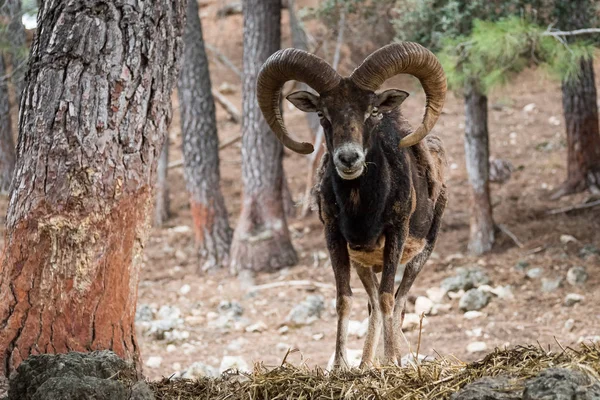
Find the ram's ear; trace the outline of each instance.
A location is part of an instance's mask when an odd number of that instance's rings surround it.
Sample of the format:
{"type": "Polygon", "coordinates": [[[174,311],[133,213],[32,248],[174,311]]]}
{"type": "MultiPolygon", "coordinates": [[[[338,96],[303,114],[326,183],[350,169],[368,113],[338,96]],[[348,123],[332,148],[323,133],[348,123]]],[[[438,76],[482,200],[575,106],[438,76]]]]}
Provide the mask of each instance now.
{"type": "Polygon", "coordinates": [[[286,99],[292,103],[296,107],[302,111],[307,112],[318,112],[318,107],[317,109],[318,104],[319,96],[309,92],[305,91],[297,91],[287,96],[286,99]]]}
{"type": "Polygon", "coordinates": [[[409,95],[406,91],[395,89],[391,89],[383,92],[377,95],[376,106],[383,112],[387,112],[392,110],[400,106],[403,102],[409,95]]]}

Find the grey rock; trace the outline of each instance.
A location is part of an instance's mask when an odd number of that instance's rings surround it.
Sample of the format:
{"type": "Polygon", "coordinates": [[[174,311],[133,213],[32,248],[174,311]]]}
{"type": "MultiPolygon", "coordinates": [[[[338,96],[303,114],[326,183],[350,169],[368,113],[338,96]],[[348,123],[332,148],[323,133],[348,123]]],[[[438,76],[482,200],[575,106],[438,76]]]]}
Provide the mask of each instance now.
{"type": "Polygon", "coordinates": [[[600,256],[600,249],[591,244],[588,244],[581,248],[579,252],[579,256],[584,259],[586,259],[589,257],[596,255],[596,256],[600,256]]]}
{"type": "Polygon", "coordinates": [[[158,340],[166,339],[167,333],[178,327],[182,326],[183,322],[182,314],[179,308],[174,306],[162,305],[156,314],[156,319],[147,322],[141,321],[137,323],[144,328],[144,334],[158,340]]]}
{"type": "Polygon", "coordinates": [[[319,295],[308,295],[304,301],[297,305],[291,310],[286,319],[286,322],[296,325],[306,325],[310,324],[322,316],[321,315],[325,308],[324,298],[319,295]]]}
{"type": "Polygon", "coordinates": [[[145,304],[138,304],[136,311],[135,320],[137,322],[149,322],[153,320],[154,318],[154,310],[149,305],[145,304]]]}
{"type": "Polygon", "coordinates": [[[514,385],[508,378],[502,377],[491,378],[489,377],[485,377],[467,385],[459,391],[455,393],[451,396],[451,400],[521,400],[521,395],[520,391],[514,389],[514,385]]]}
{"type": "Polygon", "coordinates": [[[477,289],[470,289],[463,295],[459,301],[459,308],[464,311],[475,311],[483,309],[489,303],[491,296],[487,293],[477,289]]]}
{"type": "Polygon", "coordinates": [[[529,264],[527,261],[523,260],[519,260],[515,266],[515,269],[522,272],[526,270],[529,265],[529,264]]]}
{"type": "Polygon", "coordinates": [[[441,288],[449,292],[455,292],[461,290],[468,290],[482,285],[486,285],[491,283],[490,279],[485,271],[478,267],[473,267],[469,268],[458,268],[455,276],[447,278],[442,281],[441,288]]]}
{"type": "Polygon", "coordinates": [[[553,368],[541,372],[538,376],[527,381],[525,385],[525,389],[523,393],[523,400],[600,400],[600,382],[578,371],[557,368],[553,368]]]}
{"type": "Polygon", "coordinates": [[[552,292],[561,287],[563,282],[563,278],[559,277],[560,278],[542,278],[542,291],[545,292],[552,292]]]}
{"type": "Polygon", "coordinates": [[[140,381],[135,383],[131,389],[131,393],[128,400],[154,400],[155,398],[154,394],[148,384],[144,381],[140,381]]]}
{"type": "Polygon", "coordinates": [[[586,268],[583,266],[576,266],[569,269],[567,273],[567,281],[570,285],[577,286],[583,285],[588,279],[588,274],[586,268]]]}
{"type": "Polygon", "coordinates": [[[226,300],[220,302],[218,306],[218,310],[220,314],[228,316],[234,318],[238,318],[242,316],[243,312],[243,308],[239,302],[235,301],[224,301],[226,300]]]}
{"type": "Polygon", "coordinates": [[[181,377],[185,379],[197,379],[203,377],[218,377],[219,373],[218,369],[206,364],[199,362],[194,362],[183,372],[181,377]]]}
{"type": "Polygon", "coordinates": [[[543,273],[543,269],[541,268],[536,268],[538,267],[530,269],[526,272],[526,276],[531,279],[535,279],[540,278],[543,273]]]}
{"type": "Polygon", "coordinates": [[[564,304],[566,307],[571,307],[580,302],[584,300],[584,296],[575,293],[571,293],[567,295],[565,299],[564,304]]]}
{"type": "Polygon", "coordinates": [[[31,356],[20,364],[15,374],[10,381],[8,396],[9,400],[56,400],[79,399],[83,400],[94,399],[126,400],[133,398],[140,400],[153,399],[153,395],[144,394],[143,385],[134,385],[131,389],[129,383],[135,382],[137,373],[133,365],[123,360],[110,351],[98,351],[91,353],[80,353],[74,352],[56,355],[46,354],[31,356]]]}

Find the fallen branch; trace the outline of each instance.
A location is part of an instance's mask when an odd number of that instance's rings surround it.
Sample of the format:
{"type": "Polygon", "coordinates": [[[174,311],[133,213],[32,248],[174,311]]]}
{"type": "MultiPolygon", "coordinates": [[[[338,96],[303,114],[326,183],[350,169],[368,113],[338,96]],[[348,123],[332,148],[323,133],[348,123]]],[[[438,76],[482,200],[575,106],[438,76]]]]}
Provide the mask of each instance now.
{"type": "MultiPolygon", "coordinates": [[[[236,143],[242,139],[242,138],[241,134],[237,136],[232,138],[220,144],[218,150],[220,151],[236,143]]],[[[180,167],[184,165],[184,161],[183,159],[181,160],[175,161],[168,164],[168,169],[172,169],[180,167]]]]}
{"type": "Polygon", "coordinates": [[[546,214],[551,215],[563,213],[575,210],[579,210],[584,209],[595,207],[600,205],[600,200],[596,200],[588,203],[578,204],[580,205],[569,206],[551,210],[546,212],[546,214]]]}
{"type": "Polygon", "coordinates": [[[235,123],[241,123],[242,118],[241,114],[237,108],[224,96],[218,91],[213,89],[212,92],[213,96],[217,103],[221,105],[229,115],[231,120],[235,123]]]}
{"type": "Polygon", "coordinates": [[[542,36],[572,36],[586,34],[600,33],[600,28],[588,28],[586,29],[580,29],[571,31],[549,30],[546,31],[542,33],[542,36]]]}
{"type": "Polygon", "coordinates": [[[239,77],[241,78],[242,77],[242,73],[233,62],[213,46],[205,42],[205,47],[211,52],[212,52],[215,57],[239,77]]]}
{"type": "Polygon", "coordinates": [[[497,227],[513,241],[519,248],[523,248],[524,246],[523,244],[505,225],[501,224],[497,224],[497,227]]]}

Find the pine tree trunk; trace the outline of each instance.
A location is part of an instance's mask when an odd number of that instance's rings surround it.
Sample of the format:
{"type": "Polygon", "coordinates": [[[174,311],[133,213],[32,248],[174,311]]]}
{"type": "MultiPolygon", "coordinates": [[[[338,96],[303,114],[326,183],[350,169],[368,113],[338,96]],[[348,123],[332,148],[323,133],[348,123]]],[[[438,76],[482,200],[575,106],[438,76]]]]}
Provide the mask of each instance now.
{"type": "Polygon", "coordinates": [[[158,162],[157,173],[157,179],[155,192],[154,225],[158,227],[164,225],[169,218],[170,212],[169,187],[167,178],[168,176],[169,150],[168,152],[169,144],[169,136],[167,133],[164,143],[158,162]]]}
{"type": "Polygon", "coordinates": [[[465,150],[466,164],[471,191],[471,206],[469,250],[473,253],[479,255],[491,250],[494,242],[494,233],[495,225],[493,220],[489,186],[489,150],[487,104],[487,97],[472,83],[466,90],[465,101],[465,114],[466,118],[465,135],[465,150]]]}
{"type": "MultiPolygon", "coordinates": [[[[15,165],[15,149],[12,131],[8,86],[6,80],[0,80],[0,194],[8,195],[15,165]]],[[[0,53],[0,78],[6,74],[4,57],[0,53]]]]}
{"type": "Polygon", "coordinates": [[[11,79],[15,89],[16,101],[17,105],[20,105],[21,95],[25,85],[25,77],[27,66],[27,51],[25,29],[22,23],[22,13],[21,0],[5,0],[4,13],[10,20],[7,31],[8,41],[10,45],[11,64],[12,68],[11,79]]]}
{"type": "Polygon", "coordinates": [[[572,81],[562,83],[562,89],[563,111],[566,125],[567,143],[567,179],[557,191],[551,196],[554,198],[588,189],[595,193],[600,193],[600,132],[594,71],[593,66],[593,59],[581,59],[581,67],[579,77],[572,81]]]}
{"type": "Polygon", "coordinates": [[[228,219],[228,215],[223,196],[220,189],[220,181],[218,140],[214,100],[212,95],[209,68],[203,40],[201,21],[199,17],[197,3],[193,0],[188,3],[188,21],[185,33],[185,53],[178,85],[183,137],[184,170],[188,190],[196,240],[199,251],[200,270],[207,270],[227,265],[232,233],[228,219]]]}
{"type": "Polygon", "coordinates": [[[280,0],[243,0],[244,22],[244,53],[242,147],[242,173],[244,188],[244,198],[241,214],[234,235],[231,253],[231,263],[232,271],[236,272],[242,269],[251,269],[257,271],[274,270],[293,265],[297,262],[297,256],[290,239],[283,203],[283,169],[282,164],[283,148],[269,128],[260,111],[256,98],[256,79],[259,68],[270,55],[280,48],[280,0]]]}
{"type": "Polygon", "coordinates": [[[185,14],[185,1],[147,0],[142,7],[134,7],[131,2],[120,0],[109,2],[94,0],[45,0],[41,5],[37,38],[33,44],[20,122],[14,185],[7,214],[7,227],[0,279],[0,376],[8,376],[29,354],[110,349],[127,360],[137,362],[139,358],[134,322],[141,255],[152,205],[152,190],[159,154],[171,117],[170,95],[176,79],[185,14]]]}

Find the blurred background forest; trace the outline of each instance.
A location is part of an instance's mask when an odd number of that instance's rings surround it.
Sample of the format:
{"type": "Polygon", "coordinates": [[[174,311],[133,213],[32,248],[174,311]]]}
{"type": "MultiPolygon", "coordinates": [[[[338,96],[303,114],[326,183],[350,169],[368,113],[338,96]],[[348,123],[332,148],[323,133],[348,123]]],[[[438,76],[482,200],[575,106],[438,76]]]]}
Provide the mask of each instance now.
{"type": "MultiPolygon", "coordinates": [[[[451,91],[434,132],[444,141],[449,159],[447,182],[450,198],[435,251],[415,283],[404,325],[407,352],[420,346],[420,355],[452,354],[465,361],[477,359],[496,347],[528,343],[573,345],[585,341],[600,341],[600,181],[600,141],[596,87],[600,84],[598,55],[600,16],[594,1],[540,0],[481,1],[433,0],[288,0],[276,5],[279,13],[255,18],[281,18],[281,47],[299,47],[324,58],[346,76],[371,52],[396,40],[416,41],[434,51],[444,63],[451,91]],[[419,315],[425,315],[419,331],[419,315]]],[[[302,156],[266,146],[260,135],[246,134],[253,109],[243,104],[243,95],[254,83],[248,78],[259,66],[243,60],[261,47],[244,34],[242,3],[231,0],[192,0],[188,10],[184,55],[176,91],[172,95],[173,117],[158,165],[153,224],[142,253],[135,326],[147,377],[214,375],[231,367],[248,370],[255,361],[277,366],[290,349],[297,349],[286,360],[325,367],[333,353],[335,338],[335,288],[321,223],[309,206],[309,192],[320,155],[302,156]],[[249,210],[256,205],[267,214],[284,213],[285,226],[270,230],[267,216],[258,217],[249,210]],[[262,157],[271,160],[258,166],[252,162],[262,157]],[[249,237],[267,238],[257,246],[249,237]]],[[[6,0],[0,9],[2,28],[0,71],[0,187],[7,196],[14,169],[20,103],[30,45],[34,35],[36,3],[6,0]]],[[[289,130],[304,141],[323,143],[318,121],[285,103],[282,109],[289,130]]],[[[359,360],[362,339],[366,333],[367,299],[356,277],[355,303],[350,330],[351,358],[359,360]]],[[[421,120],[425,97],[415,78],[398,77],[385,84],[411,92],[402,108],[413,126],[421,120]]],[[[3,216],[10,200],[4,195],[0,201],[3,216]]]]}

